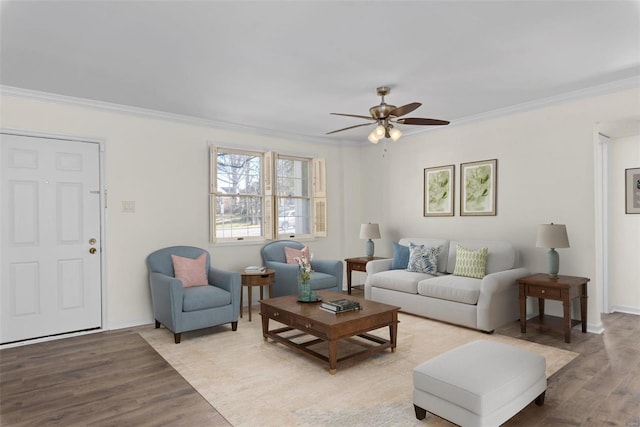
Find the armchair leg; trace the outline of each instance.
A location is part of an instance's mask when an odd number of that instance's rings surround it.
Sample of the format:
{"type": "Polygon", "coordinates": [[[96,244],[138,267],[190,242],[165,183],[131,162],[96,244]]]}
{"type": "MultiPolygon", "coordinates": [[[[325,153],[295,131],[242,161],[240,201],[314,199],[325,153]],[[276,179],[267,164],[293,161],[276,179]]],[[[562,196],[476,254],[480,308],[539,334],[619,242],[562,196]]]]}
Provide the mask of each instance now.
{"type": "Polygon", "coordinates": [[[175,344],[179,344],[181,340],[181,333],[174,333],[174,340],[175,344]]]}
{"type": "Polygon", "coordinates": [[[237,329],[238,322],[236,321],[231,323],[232,327],[232,331],[236,331],[237,329]]]}
{"type": "Polygon", "coordinates": [[[155,327],[156,329],[161,327],[159,326],[161,325],[159,321],[157,320],[155,320],[155,327]]]}

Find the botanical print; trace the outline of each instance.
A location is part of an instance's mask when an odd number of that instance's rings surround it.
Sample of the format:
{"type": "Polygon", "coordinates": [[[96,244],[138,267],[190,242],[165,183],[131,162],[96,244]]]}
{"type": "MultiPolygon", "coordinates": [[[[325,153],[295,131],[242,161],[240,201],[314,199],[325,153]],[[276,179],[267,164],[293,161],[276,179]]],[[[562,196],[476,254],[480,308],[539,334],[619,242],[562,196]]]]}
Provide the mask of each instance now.
{"type": "Polygon", "coordinates": [[[494,160],[461,164],[462,177],[461,202],[461,215],[495,215],[495,181],[497,161],[494,160]]]}
{"type": "Polygon", "coordinates": [[[431,168],[424,168],[424,186],[425,190],[424,199],[425,203],[424,208],[424,216],[453,216],[453,177],[454,165],[431,168]]]}

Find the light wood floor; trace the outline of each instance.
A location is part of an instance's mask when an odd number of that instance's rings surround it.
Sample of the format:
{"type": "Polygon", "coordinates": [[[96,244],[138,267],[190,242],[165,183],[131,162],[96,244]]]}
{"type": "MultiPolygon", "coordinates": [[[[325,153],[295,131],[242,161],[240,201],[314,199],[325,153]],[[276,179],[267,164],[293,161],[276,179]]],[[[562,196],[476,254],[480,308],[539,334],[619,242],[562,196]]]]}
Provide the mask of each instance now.
{"type": "MultiPolygon", "coordinates": [[[[231,425],[140,337],[134,329],[101,333],[0,350],[0,426],[53,426],[94,425],[98,426],[147,425],[180,426],[227,426],[231,425]]],[[[572,330],[572,344],[564,344],[563,333],[530,328],[523,337],[517,321],[499,329],[496,333],[578,352],[580,356],[550,378],[544,407],[529,405],[506,424],[514,426],[599,426],[608,425],[640,427],[640,316],[617,313],[603,316],[605,335],[581,334],[578,326],[572,330]]],[[[240,323],[248,321],[246,315],[240,323]]]]}

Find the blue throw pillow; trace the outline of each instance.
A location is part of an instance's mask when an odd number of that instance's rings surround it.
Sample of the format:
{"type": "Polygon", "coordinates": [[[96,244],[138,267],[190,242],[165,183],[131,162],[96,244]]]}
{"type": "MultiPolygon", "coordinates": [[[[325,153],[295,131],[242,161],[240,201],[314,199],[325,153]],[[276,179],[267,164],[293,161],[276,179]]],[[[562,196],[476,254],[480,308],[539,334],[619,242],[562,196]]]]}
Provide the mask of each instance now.
{"type": "Polygon", "coordinates": [[[407,268],[409,261],[409,247],[401,245],[393,241],[393,257],[391,267],[391,269],[401,269],[405,270],[407,268]]]}

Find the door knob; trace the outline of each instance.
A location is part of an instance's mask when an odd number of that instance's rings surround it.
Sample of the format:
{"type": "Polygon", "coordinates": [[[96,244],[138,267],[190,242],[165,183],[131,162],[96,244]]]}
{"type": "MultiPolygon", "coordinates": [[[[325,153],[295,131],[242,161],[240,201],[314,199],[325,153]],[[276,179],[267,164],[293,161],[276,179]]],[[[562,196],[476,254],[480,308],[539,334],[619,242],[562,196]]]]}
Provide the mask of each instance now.
{"type": "Polygon", "coordinates": [[[95,254],[96,252],[96,248],[93,248],[93,247],[89,249],[89,251],[91,254],[95,254]]]}

